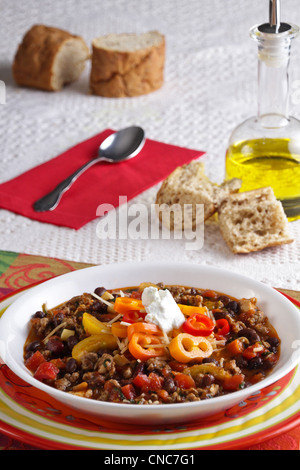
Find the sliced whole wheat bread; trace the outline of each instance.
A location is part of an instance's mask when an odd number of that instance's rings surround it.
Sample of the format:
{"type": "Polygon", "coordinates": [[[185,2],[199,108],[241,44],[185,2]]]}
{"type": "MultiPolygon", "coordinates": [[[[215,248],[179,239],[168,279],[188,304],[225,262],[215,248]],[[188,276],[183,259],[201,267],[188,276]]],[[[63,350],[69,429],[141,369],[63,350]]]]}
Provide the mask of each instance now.
{"type": "Polygon", "coordinates": [[[156,196],[156,208],[160,222],[170,230],[182,230],[187,227],[194,230],[198,222],[204,222],[198,219],[197,205],[204,205],[204,221],[214,214],[223,198],[229,194],[239,191],[242,182],[238,179],[234,179],[227,181],[220,185],[211,182],[205,174],[204,163],[199,161],[192,161],[192,162],[177,168],[164,180],[156,196]],[[184,205],[192,205],[192,213],[184,212],[184,205]],[[174,209],[170,213],[170,208],[174,209]]]}
{"type": "Polygon", "coordinates": [[[272,187],[267,187],[254,190],[230,195],[223,199],[218,209],[219,226],[222,234],[228,246],[233,253],[247,253],[259,251],[265,248],[283,244],[292,243],[293,241],[288,229],[288,221],[283,209],[281,202],[276,200],[272,187]]]}

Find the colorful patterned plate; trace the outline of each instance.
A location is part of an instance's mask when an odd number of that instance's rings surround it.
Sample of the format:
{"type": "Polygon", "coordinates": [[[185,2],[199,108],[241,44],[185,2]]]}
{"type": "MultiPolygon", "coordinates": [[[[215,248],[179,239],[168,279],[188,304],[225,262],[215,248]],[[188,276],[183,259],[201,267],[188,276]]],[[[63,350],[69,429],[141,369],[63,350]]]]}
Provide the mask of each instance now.
{"type": "MultiPolygon", "coordinates": [[[[300,423],[300,367],[272,385],[251,396],[245,401],[221,414],[215,415],[197,422],[175,426],[146,427],[121,424],[118,425],[80,413],[58,402],[45,393],[24,382],[11,371],[6,365],[2,364],[0,368],[0,431],[22,442],[45,449],[67,449],[146,450],[231,449],[243,448],[274,437],[288,431],[300,423]]],[[[0,303],[0,314],[22,293],[19,292],[3,299],[0,303]]]]}

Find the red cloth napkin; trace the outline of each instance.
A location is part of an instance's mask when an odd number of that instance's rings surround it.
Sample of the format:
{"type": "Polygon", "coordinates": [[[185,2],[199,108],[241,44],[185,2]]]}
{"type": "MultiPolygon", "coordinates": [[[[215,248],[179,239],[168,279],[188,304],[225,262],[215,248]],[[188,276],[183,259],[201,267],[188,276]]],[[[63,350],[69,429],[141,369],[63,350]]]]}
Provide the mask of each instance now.
{"type": "Polygon", "coordinates": [[[103,163],[96,164],[84,173],[63,196],[59,204],[55,210],[41,213],[35,212],[33,208],[33,203],[50,191],[59,183],[87,161],[97,155],[98,148],[102,141],[115,131],[109,129],[69,149],[55,158],[30,170],[23,174],[11,180],[0,185],[0,207],[32,219],[60,226],[78,229],[96,218],[97,207],[101,204],[110,204],[117,208],[119,204],[119,196],[126,196],[128,201],[165,178],[178,166],[185,164],[201,156],[204,152],[184,148],[147,139],[143,148],[139,155],[132,159],[115,164],[103,163]]]}

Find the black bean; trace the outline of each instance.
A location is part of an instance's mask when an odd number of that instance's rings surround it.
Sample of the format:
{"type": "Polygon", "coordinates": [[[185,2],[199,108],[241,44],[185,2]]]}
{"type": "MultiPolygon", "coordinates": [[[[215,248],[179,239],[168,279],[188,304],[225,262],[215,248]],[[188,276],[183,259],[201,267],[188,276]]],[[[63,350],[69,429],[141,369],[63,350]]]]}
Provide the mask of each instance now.
{"type": "Polygon", "coordinates": [[[255,357],[248,361],[248,369],[257,369],[262,367],[263,363],[263,361],[261,357],[255,357]]]}
{"type": "Polygon", "coordinates": [[[250,328],[244,328],[238,332],[238,337],[245,337],[249,340],[250,344],[253,344],[260,341],[260,338],[258,334],[254,329],[250,328]]]}
{"type": "Polygon", "coordinates": [[[274,337],[270,337],[266,340],[270,345],[270,349],[269,347],[270,352],[275,353],[277,352],[280,342],[278,338],[274,337]]]}
{"type": "Polygon", "coordinates": [[[141,362],[137,362],[134,369],[133,373],[133,377],[137,377],[135,376],[139,374],[139,373],[143,373],[145,368],[145,363],[141,362]]]}
{"type": "Polygon", "coordinates": [[[240,304],[236,301],[232,300],[234,301],[230,301],[226,306],[227,309],[237,315],[240,313],[240,304]]]}
{"type": "Polygon", "coordinates": [[[64,353],[64,345],[62,341],[58,338],[56,337],[52,337],[47,341],[46,346],[47,350],[49,350],[52,354],[53,355],[57,357],[58,356],[64,353]]]}
{"type": "Polygon", "coordinates": [[[54,327],[56,327],[64,321],[64,314],[60,312],[58,313],[54,316],[52,323],[53,321],[54,327]]]}
{"type": "Polygon", "coordinates": [[[247,368],[248,364],[248,361],[244,358],[241,356],[240,356],[236,358],[236,365],[240,368],[242,369],[247,368]]]}
{"type": "Polygon", "coordinates": [[[95,294],[100,297],[104,294],[105,291],[106,293],[106,289],[103,287],[97,287],[94,291],[95,294]]]}
{"type": "Polygon", "coordinates": [[[218,301],[222,302],[224,306],[227,306],[230,301],[230,300],[231,299],[226,296],[222,295],[218,297],[218,301]]]}
{"type": "Polygon", "coordinates": [[[26,351],[30,351],[35,352],[41,345],[40,341],[34,341],[30,343],[26,346],[26,351]]]}
{"type": "Polygon", "coordinates": [[[172,377],[168,376],[166,378],[165,376],[163,387],[169,394],[171,394],[175,392],[177,388],[175,383],[172,377]]]}
{"type": "Polygon", "coordinates": [[[92,306],[92,311],[99,314],[102,314],[107,312],[107,305],[104,303],[100,301],[95,301],[92,306]]]}
{"type": "Polygon", "coordinates": [[[215,377],[211,374],[205,374],[202,379],[201,382],[202,383],[198,386],[204,388],[210,386],[215,382],[215,377]]]}
{"type": "Polygon", "coordinates": [[[191,288],[190,293],[192,295],[197,295],[197,292],[195,288],[191,288]]]}
{"type": "Polygon", "coordinates": [[[77,363],[75,359],[74,358],[70,358],[70,360],[69,358],[66,364],[66,372],[68,373],[72,373],[76,371],[77,369],[77,363]]]}
{"type": "Polygon", "coordinates": [[[31,317],[34,318],[44,318],[46,315],[46,313],[42,311],[38,311],[31,317]]]}
{"type": "Polygon", "coordinates": [[[213,312],[213,313],[215,320],[223,319],[224,317],[226,320],[227,315],[228,317],[228,312],[224,311],[217,311],[213,312]]]}
{"type": "Polygon", "coordinates": [[[67,340],[67,346],[70,351],[72,351],[73,347],[78,343],[78,340],[76,336],[74,335],[70,336],[69,336],[67,340]]]}

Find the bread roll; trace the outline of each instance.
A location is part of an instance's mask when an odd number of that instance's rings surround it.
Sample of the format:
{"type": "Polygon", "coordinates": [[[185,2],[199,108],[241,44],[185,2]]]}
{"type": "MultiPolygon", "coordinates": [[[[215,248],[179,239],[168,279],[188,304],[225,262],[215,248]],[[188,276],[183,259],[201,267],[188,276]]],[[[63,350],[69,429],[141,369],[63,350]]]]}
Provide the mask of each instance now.
{"type": "Polygon", "coordinates": [[[92,43],[92,63],[90,79],[90,89],[93,94],[106,97],[131,97],[146,94],[158,89],[163,85],[164,77],[165,51],[165,37],[157,31],[152,31],[142,34],[110,34],[94,39],[92,43]]]}
{"type": "Polygon", "coordinates": [[[221,185],[211,182],[205,174],[204,163],[199,161],[192,161],[192,162],[177,168],[164,180],[156,196],[156,204],[162,207],[157,207],[160,222],[168,228],[172,230],[182,230],[186,227],[194,230],[197,224],[197,210],[197,205],[204,205],[204,221],[213,215],[217,210],[218,206],[223,198],[229,194],[239,191],[241,184],[241,180],[237,179],[233,179],[225,182],[221,185]],[[169,218],[167,213],[170,208],[178,205],[178,211],[173,211],[169,218]],[[189,214],[188,210],[184,211],[184,205],[192,205],[192,213],[189,214]],[[185,221],[184,215],[190,219],[185,221]],[[166,205],[164,210],[163,204],[166,205]]]}
{"type": "Polygon", "coordinates": [[[90,56],[89,48],[81,37],[73,35],[66,31],[61,30],[57,28],[43,25],[35,25],[26,33],[16,53],[13,65],[13,75],[16,82],[20,85],[51,91],[59,91],[65,84],[70,83],[78,79],[85,66],[85,62],[90,56]]]}
{"type": "Polygon", "coordinates": [[[230,195],[223,200],[218,209],[219,227],[226,242],[233,253],[248,253],[258,251],[268,247],[294,242],[288,230],[288,221],[283,209],[281,202],[276,200],[272,187],[267,187],[251,191],[230,195]]]}

